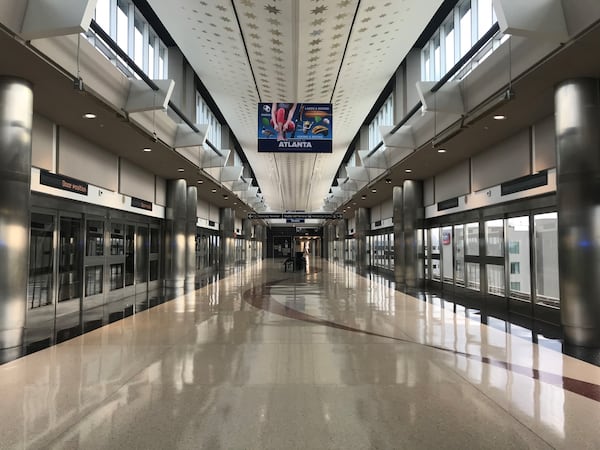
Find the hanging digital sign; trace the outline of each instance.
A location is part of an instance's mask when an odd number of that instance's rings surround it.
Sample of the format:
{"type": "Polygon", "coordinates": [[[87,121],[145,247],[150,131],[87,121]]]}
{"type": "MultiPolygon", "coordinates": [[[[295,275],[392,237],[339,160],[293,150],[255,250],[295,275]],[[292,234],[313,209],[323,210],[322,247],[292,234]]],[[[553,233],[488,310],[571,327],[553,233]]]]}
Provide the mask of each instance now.
{"type": "Polygon", "coordinates": [[[333,122],[332,117],[332,104],[328,103],[258,103],[258,152],[332,153],[333,122]]]}

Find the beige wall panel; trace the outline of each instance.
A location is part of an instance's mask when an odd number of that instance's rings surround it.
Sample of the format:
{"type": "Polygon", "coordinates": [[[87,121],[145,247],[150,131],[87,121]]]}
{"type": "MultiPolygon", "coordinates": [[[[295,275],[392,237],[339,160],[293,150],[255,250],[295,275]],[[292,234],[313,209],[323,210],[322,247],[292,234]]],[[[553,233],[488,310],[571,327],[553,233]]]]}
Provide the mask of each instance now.
{"type": "Polygon", "coordinates": [[[70,176],[113,191],[117,191],[118,187],[118,157],[73,133],[67,129],[61,127],[58,131],[59,133],[58,152],[58,161],[57,172],[64,175],[70,176]]]}
{"type": "Polygon", "coordinates": [[[530,142],[529,129],[525,129],[488,150],[472,158],[472,190],[477,191],[517,178],[531,174],[530,159],[530,142]]]}
{"type": "Polygon", "coordinates": [[[535,124],[533,128],[533,155],[534,171],[538,172],[539,171],[551,168],[556,167],[555,125],[554,116],[549,116],[549,117],[535,124]]]}
{"type": "Polygon", "coordinates": [[[155,203],[162,206],[166,206],[166,196],[167,184],[166,180],[160,177],[156,176],[155,179],[155,203]]]}
{"type": "Polygon", "coordinates": [[[432,205],[435,203],[434,182],[434,177],[427,179],[424,182],[424,205],[427,206],[432,205]]]}
{"type": "Polygon", "coordinates": [[[456,197],[470,193],[470,180],[469,161],[466,160],[440,174],[436,175],[435,180],[435,203],[456,197]]]}
{"type": "Polygon", "coordinates": [[[137,166],[125,159],[121,158],[120,163],[120,176],[119,189],[120,193],[148,201],[154,202],[155,196],[155,178],[153,174],[137,166]]]}
{"type": "Polygon", "coordinates": [[[381,215],[382,219],[392,218],[393,216],[393,203],[391,197],[388,201],[384,202],[381,206],[381,215]]]}
{"type": "Polygon", "coordinates": [[[53,122],[38,114],[33,114],[32,141],[32,166],[52,171],[54,168],[54,128],[53,122]]]}
{"type": "Polygon", "coordinates": [[[199,218],[208,220],[209,216],[209,203],[203,200],[198,200],[197,209],[197,217],[199,218]]]}

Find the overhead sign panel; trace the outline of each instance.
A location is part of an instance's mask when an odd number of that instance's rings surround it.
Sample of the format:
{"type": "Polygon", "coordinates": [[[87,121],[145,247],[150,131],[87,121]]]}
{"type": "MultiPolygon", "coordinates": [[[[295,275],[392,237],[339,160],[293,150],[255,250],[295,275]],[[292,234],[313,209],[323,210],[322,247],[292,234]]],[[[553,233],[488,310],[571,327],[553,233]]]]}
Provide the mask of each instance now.
{"type": "Polygon", "coordinates": [[[309,219],[342,219],[343,215],[340,213],[248,213],[248,219],[284,219],[288,220],[309,219]]]}
{"type": "Polygon", "coordinates": [[[333,131],[332,104],[328,103],[258,103],[258,152],[273,152],[332,153],[332,137],[333,131]]]}

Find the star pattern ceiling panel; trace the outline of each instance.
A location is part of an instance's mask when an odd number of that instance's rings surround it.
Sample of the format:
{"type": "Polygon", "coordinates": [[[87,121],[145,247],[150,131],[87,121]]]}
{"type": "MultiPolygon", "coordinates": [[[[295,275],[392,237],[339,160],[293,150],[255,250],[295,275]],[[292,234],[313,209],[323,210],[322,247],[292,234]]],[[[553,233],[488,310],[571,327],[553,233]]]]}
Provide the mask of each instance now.
{"type": "Polygon", "coordinates": [[[274,211],[296,209],[313,211],[321,209],[337,170],[349,145],[383,88],[443,0],[268,0],[148,0],[151,5],[217,103],[229,125],[237,137],[252,167],[268,208],[274,211]],[[259,101],[324,102],[332,101],[335,124],[333,140],[333,154],[270,154],[257,152],[256,108],[259,101]]]}

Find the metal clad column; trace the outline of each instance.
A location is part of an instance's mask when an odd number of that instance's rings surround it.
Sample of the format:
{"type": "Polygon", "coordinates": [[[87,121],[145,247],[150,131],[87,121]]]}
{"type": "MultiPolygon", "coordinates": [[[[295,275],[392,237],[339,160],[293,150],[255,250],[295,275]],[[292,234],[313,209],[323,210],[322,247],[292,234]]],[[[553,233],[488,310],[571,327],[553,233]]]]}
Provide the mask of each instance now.
{"type": "Polygon", "coordinates": [[[370,210],[366,208],[358,208],[356,211],[356,228],[355,233],[357,254],[356,259],[357,269],[362,270],[366,270],[368,265],[367,244],[367,234],[370,229],[370,210]]]}
{"type": "Polygon", "coordinates": [[[220,208],[220,222],[221,260],[222,268],[227,268],[235,263],[235,244],[234,240],[235,224],[235,216],[233,208],[220,208]]]}
{"type": "Polygon", "coordinates": [[[405,263],[404,266],[404,281],[407,288],[413,288],[420,287],[424,278],[423,270],[424,268],[422,257],[423,251],[419,248],[422,241],[419,238],[418,233],[422,233],[424,213],[423,190],[423,185],[422,181],[410,180],[405,180],[403,184],[403,220],[404,246],[405,263]]]}
{"type": "Polygon", "coordinates": [[[31,141],[33,106],[33,94],[31,85],[25,80],[9,77],[0,77],[0,268],[0,360],[9,360],[20,356],[26,312],[30,224],[29,220],[30,206],[31,141]]]}
{"type": "Polygon", "coordinates": [[[405,284],[405,257],[404,246],[403,199],[403,190],[401,186],[393,186],[393,215],[394,237],[394,270],[395,282],[399,287],[405,284]]]}
{"type": "Polygon", "coordinates": [[[196,237],[197,215],[197,186],[187,186],[186,207],[186,250],[185,291],[187,292],[195,290],[196,267],[196,237]]]}
{"type": "Polygon", "coordinates": [[[557,190],[561,318],[566,342],[574,345],[596,347],[600,345],[600,277],[598,273],[600,266],[600,83],[598,79],[583,78],[566,81],[557,86],[555,93],[555,107],[557,162],[557,190]]]}
{"type": "Polygon", "coordinates": [[[187,191],[186,180],[181,179],[167,181],[167,186],[166,231],[165,234],[165,281],[166,293],[168,297],[180,295],[184,294],[184,289],[186,273],[186,225],[187,217],[186,213],[187,195],[187,191]]]}

